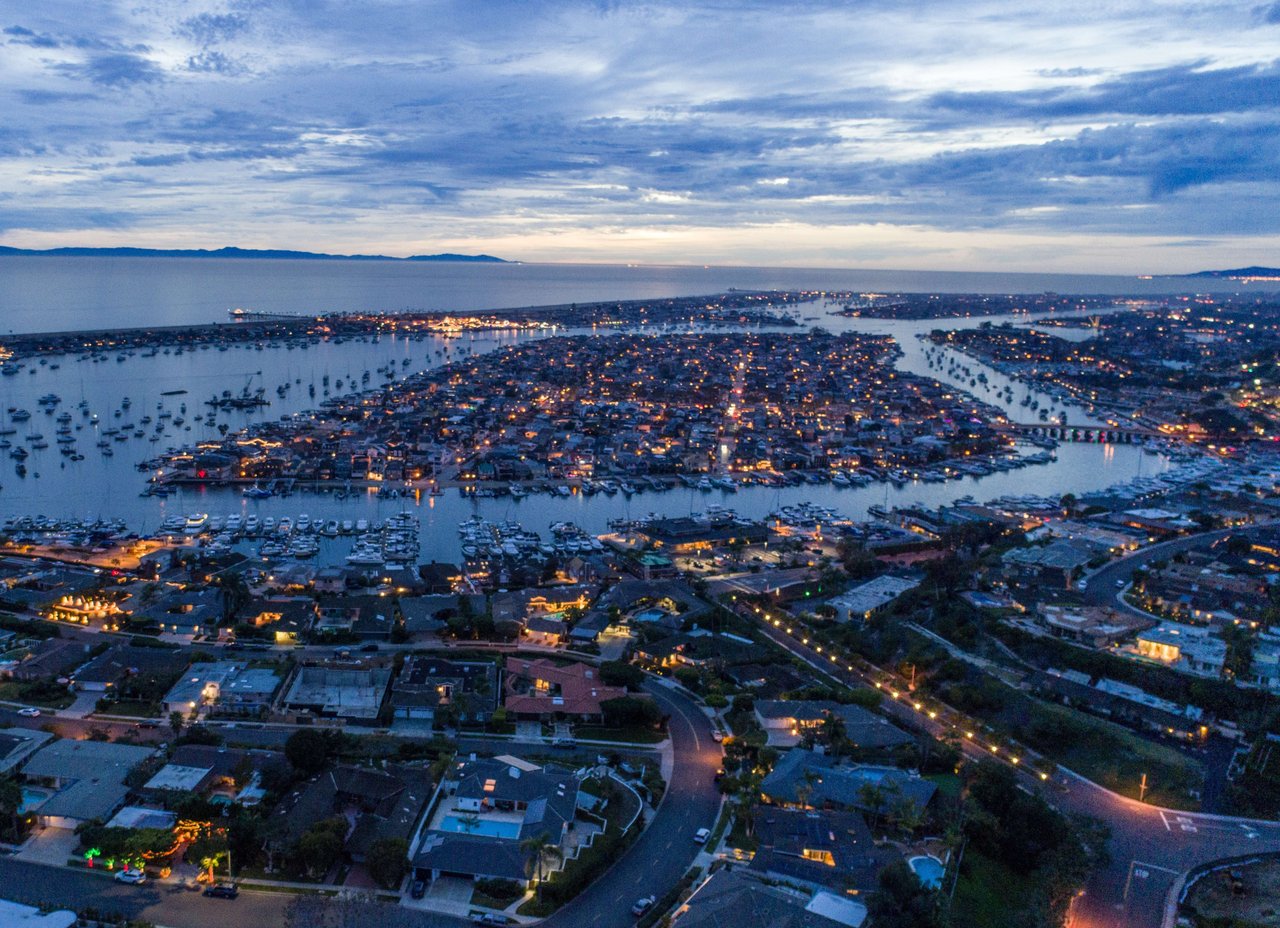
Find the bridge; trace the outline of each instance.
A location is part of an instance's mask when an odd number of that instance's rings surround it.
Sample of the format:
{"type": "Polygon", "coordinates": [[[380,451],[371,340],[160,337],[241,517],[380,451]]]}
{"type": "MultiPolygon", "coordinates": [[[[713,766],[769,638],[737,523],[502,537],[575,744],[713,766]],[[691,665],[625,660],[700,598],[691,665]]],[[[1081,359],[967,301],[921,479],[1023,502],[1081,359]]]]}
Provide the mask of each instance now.
{"type": "Polygon", "coordinates": [[[1161,434],[1154,430],[1132,425],[1116,426],[1065,426],[1049,422],[1041,423],[1022,423],[1012,422],[1007,425],[1009,429],[1023,435],[1055,440],[1061,442],[1084,442],[1122,444],[1141,443],[1150,438],[1161,438],[1161,434]]]}

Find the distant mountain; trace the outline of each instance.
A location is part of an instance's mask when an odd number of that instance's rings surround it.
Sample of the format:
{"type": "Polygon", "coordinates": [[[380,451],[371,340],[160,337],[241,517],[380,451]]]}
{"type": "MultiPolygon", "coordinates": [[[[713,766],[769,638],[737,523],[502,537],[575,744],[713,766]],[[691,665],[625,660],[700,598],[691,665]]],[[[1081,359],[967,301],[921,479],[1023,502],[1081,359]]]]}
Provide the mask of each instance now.
{"type": "Polygon", "coordinates": [[[1257,266],[1252,266],[1244,268],[1221,270],[1207,270],[1184,275],[1169,275],[1182,277],[1193,278],[1232,279],[1243,278],[1280,278],[1280,268],[1273,268],[1257,266]]]}
{"type": "Polygon", "coordinates": [[[428,262],[466,262],[511,263],[504,259],[488,255],[467,255],[448,253],[428,255],[416,255],[405,258],[381,255],[339,255],[288,250],[268,249],[264,250],[227,247],[212,250],[198,249],[156,249],[125,247],[105,248],[83,247],[66,247],[38,250],[0,246],[0,256],[37,256],[147,257],[321,260],[399,261],[428,262]]]}

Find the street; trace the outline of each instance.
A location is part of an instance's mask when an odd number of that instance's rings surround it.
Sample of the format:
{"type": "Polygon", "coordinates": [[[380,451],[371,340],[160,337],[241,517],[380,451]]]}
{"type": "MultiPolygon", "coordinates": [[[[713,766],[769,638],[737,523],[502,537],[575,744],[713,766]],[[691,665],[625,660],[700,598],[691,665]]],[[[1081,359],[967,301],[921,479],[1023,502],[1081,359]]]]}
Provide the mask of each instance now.
{"type": "MultiPolygon", "coordinates": [[[[670,717],[669,727],[674,749],[674,768],[664,797],[647,829],[610,870],[546,923],[558,926],[592,925],[601,928],[621,928],[635,923],[629,909],[638,897],[649,894],[661,895],[685,873],[700,848],[692,839],[697,828],[714,826],[721,798],[712,778],[722,759],[721,746],[712,740],[709,720],[692,700],[662,684],[650,681],[645,687],[670,717]]],[[[0,896],[33,905],[48,904],[78,910],[92,907],[179,928],[223,928],[229,916],[241,924],[279,925],[291,894],[246,890],[234,901],[211,899],[177,887],[153,884],[137,887],[120,884],[103,875],[0,857],[0,896]]],[[[467,923],[459,919],[397,909],[398,919],[412,918],[423,927],[467,923]]],[[[280,744],[293,730],[262,729],[237,730],[238,735],[252,732],[266,742],[280,744]]],[[[20,719],[12,711],[0,711],[0,726],[15,720],[37,729],[42,719],[20,719]]],[[[459,742],[459,749],[493,747],[494,743],[473,739],[459,742]]],[[[58,720],[58,726],[85,724],[75,720],[58,720]]],[[[167,727],[154,736],[158,741],[170,734],[167,727]]],[[[132,729],[127,723],[113,728],[132,729]]]]}

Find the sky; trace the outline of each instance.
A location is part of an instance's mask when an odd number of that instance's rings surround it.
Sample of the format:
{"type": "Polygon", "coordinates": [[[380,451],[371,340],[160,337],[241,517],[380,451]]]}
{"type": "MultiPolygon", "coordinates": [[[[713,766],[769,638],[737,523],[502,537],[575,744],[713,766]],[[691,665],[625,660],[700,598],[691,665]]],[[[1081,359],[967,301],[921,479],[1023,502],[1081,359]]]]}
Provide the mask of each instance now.
{"type": "Polygon", "coordinates": [[[947,0],[639,2],[399,2],[104,0],[0,0],[0,243],[20,246],[271,247],[347,253],[483,252],[526,261],[705,264],[1166,274],[1280,261],[1280,2],[1168,2],[1164,0],[947,0]]]}

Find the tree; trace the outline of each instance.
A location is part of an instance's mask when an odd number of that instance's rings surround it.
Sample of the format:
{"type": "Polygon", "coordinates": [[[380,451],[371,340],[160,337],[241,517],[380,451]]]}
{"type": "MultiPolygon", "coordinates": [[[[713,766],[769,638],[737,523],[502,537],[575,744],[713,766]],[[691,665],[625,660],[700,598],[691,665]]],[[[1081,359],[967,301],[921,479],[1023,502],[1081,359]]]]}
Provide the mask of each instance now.
{"type": "Polygon", "coordinates": [[[10,837],[15,844],[21,837],[21,822],[18,811],[22,806],[23,800],[22,790],[18,782],[9,776],[0,780],[0,815],[8,819],[10,828],[10,837]]]}
{"type": "Polygon", "coordinates": [[[374,841],[366,853],[366,865],[370,874],[377,883],[387,889],[397,889],[408,870],[408,842],[399,838],[385,838],[374,841]]]}
{"type": "Polygon", "coordinates": [[[169,723],[174,735],[175,739],[180,736],[183,729],[186,723],[186,719],[183,713],[179,711],[172,711],[169,717],[169,723]]]}
{"type": "Polygon", "coordinates": [[[924,888],[917,876],[904,861],[898,860],[882,871],[878,879],[879,887],[870,900],[869,913],[876,928],[941,928],[945,923],[941,911],[939,894],[924,888]]]}
{"type": "Polygon", "coordinates": [[[538,899],[541,900],[542,886],[544,878],[545,866],[550,863],[563,861],[563,854],[559,846],[555,844],[545,832],[540,832],[520,841],[520,847],[527,857],[529,869],[536,874],[538,899]]]}
{"type": "Polygon", "coordinates": [[[309,728],[302,728],[292,734],[285,743],[285,754],[291,766],[300,773],[307,776],[315,775],[325,769],[328,761],[329,747],[328,741],[322,733],[309,728]]]}
{"type": "Polygon", "coordinates": [[[601,706],[605,724],[612,726],[642,725],[656,727],[662,720],[662,712],[653,700],[627,696],[604,701],[601,706]]]}
{"type": "MultiPolygon", "coordinates": [[[[303,835],[298,844],[298,853],[309,875],[322,877],[333,867],[342,851],[343,841],[333,828],[325,827],[327,823],[321,823],[303,835]]],[[[345,831],[345,821],[343,827],[345,831]]]]}
{"type": "Polygon", "coordinates": [[[625,661],[605,661],[600,666],[600,679],[605,685],[614,686],[623,686],[630,690],[638,690],[644,682],[644,674],[641,669],[625,661]]]}
{"type": "Polygon", "coordinates": [[[858,787],[858,799],[865,809],[872,814],[872,828],[876,827],[886,799],[885,790],[877,784],[872,782],[864,782],[858,787]]]}

